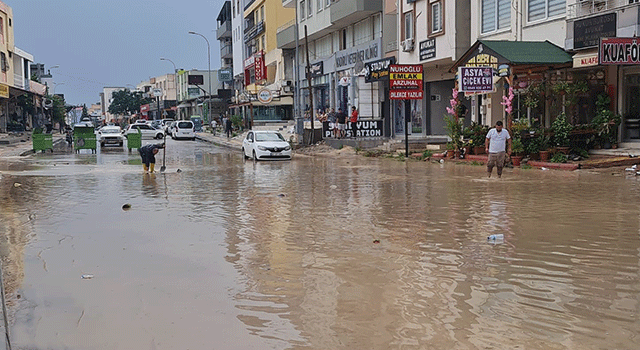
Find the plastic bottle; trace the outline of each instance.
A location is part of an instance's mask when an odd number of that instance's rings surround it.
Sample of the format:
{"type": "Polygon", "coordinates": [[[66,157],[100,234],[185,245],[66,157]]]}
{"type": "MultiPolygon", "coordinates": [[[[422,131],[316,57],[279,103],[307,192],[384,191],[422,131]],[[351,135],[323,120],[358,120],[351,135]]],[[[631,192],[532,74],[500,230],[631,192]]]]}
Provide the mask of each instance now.
{"type": "Polygon", "coordinates": [[[503,240],[504,238],[504,234],[495,234],[488,236],[488,240],[494,241],[497,240],[503,240]]]}

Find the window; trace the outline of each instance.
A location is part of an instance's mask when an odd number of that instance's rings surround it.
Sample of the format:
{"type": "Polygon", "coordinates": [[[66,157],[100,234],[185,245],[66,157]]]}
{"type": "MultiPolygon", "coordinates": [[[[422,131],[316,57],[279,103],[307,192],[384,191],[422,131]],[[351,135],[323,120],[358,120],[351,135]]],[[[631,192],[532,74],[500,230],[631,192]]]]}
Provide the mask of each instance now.
{"type": "Polygon", "coordinates": [[[331,0],[325,0],[325,6],[328,7],[330,6],[331,2],[331,0]]]}
{"type": "Polygon", "coordinates": [[[308,2],[308,17],[312,17],[313,11],[312,6],[313,2],[314,1],[310,0],[308,2]]]}
{"type": "Polygon", "coordinates": [[[546,19],[550,17],[553,17],[565,14],[566,0],[528,0],[528,20],[529,22],[546,19]]]}
{"type": "Polygon", "coordinates": [[[430,18],[431,22],[430,29],[430,34],[442,33],[443,29],[443,6],[441,0],[430,4],[430,18]]]}
{"type": "Polygon", "coordinates": [[[266,40],[265,35],[262,35],[261,38],[261,46],[262,50],[266,52],[267,51],[266,44],[266,40]]]}
{"type": "Polygon", "coordinates": [[[482,0],[481,8],[482,14],[481,32],[486,33],[510,27],[511,15],[510,11],[511,9],[511,5],[510,0],[482,0]]]}
{"type": "Polygon", "coordinates": [[[373,31],[370,18],[358,22],[354,26],[354,45],[358,45],[363,44],[369,41],[373,40],[373,31]]]}
{"type": "Polygon", "coordinates": [[[322,11],[324,7],[323,6],[323,0],[317,0],[317,10],[318,12],[322,11]]]}
{"type": "Polygon", "coordinates": [[[1,70],[4,72],[8,71],[9,67],[8,66],[8,61],[5,53],[4,52],[0,52],[0,62],[1,70]]]}
{"type": "MultiPolygon", "coordinates": [[[[306,18],[305,13],[306,8],[305,5],[305,0],[301,0],[303,1],[300,1],[300,20],[304,20],[306,18]]],[[[313,0],[309,0],[311,1],[313,0]]]]}
{"type": "Polygon", "coordinates": [[[413,12],[411,11],[404,14],[404,39],[412,39],[413,37],[413,12]]]}
{"type": "Polygon", "coordinates": [[[260,9],[260,22],[264,21],[265,17],[265,12],[264,14],[265,10],[263,5],[260,9]]]}

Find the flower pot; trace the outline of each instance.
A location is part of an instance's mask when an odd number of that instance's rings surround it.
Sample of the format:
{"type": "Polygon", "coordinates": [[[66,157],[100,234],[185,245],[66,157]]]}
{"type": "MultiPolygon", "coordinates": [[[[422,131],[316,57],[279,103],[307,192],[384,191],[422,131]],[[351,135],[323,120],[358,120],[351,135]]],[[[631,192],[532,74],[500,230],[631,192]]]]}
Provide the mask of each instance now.
{"type": "Polygon", "coordinates": [[[478,155],[485,154],[485,147],[483,146],[474,146],[473,149],[475,155],[478,155]]]}
{"type": "Polygon", "coordinates": [[[568,155],[570,147],[566,147],[562,146],[564,147],[556,147],[557,152],[564,153],[562,154],[568,155]]]}
{"type": "Polygon", "coordinates": [[[546,150],[544,151],[539,151],[539,153],[540,161],[545,162],[547,162],[549,159],[550,152],[546,150]]]}
{"type": "Polygon", "coordinates": [[[523,156],[519,155],[513,155],[512,154],[511,159],[513,166],[520,166],[521,162],[523,158],[523,156]]]}
{"type": "Polygon", "coordinates": [[[452,150],[447,150],[446,153],[447,159],[454,159],[455,157],[454,151],[452,150]]]}

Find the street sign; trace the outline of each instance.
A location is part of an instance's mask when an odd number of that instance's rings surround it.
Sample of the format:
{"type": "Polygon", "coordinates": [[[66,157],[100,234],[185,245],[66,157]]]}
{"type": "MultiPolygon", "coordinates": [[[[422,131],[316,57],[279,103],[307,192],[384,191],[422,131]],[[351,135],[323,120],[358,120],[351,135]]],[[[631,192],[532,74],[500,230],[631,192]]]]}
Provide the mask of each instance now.
{"type": "Polygon", "coordinates": [[[461,92],[493,92],[493,67],[458,67],[458,90],[461,92]]]}
{"type": "Polygon", "coordinates": [[[390,99],[423,99],[423,65],[399,65],[395,64],[389,66],[390,86],[390,99]]]}
{"type": "Polygon", "coordinates": [[[218,77],[219,81],[224,82],[228,82],[233,81],[233,74],[231,69],[229,68],[222,68],[218,70],[218,77]]]}
{"type": "Polygon", "coordinates": [[[260,102],[264,104],[268,104],[272,101],[273,97],[273,96],[270,90],[266,88],[263,88],[258,92],[257,97],[259,101],[260,102]]]}
{"type": "Polygon", "coordinates": [[[162,96],[162,89],[158,88],[154,88],[153,91],[153,95],[154,97],[158,97],[162,96]]]}

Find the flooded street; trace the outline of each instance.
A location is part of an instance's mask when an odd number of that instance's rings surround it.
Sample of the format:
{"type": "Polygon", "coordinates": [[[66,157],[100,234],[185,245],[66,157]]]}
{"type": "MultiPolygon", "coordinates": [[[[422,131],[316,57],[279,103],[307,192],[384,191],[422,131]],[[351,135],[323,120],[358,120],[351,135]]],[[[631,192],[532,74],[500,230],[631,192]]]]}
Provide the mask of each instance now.
{"type": "Polygon", "coordinates": [[[296,157],[290,162],[244,162],[239,153],[200,142],[167,140],[167,172],[143,175],[138,154],[111,150],[99,154],[37,155],[25,163],[0,163],[0,240],[13,349],[499,349],[634,349],[640,340],[640,180],[618,174],[507,169],[502,180],[486,179],[485,167],[353,157],[296,157]],[[490,234],[504,234],[504,242],[487,243],[490,234]]]}

